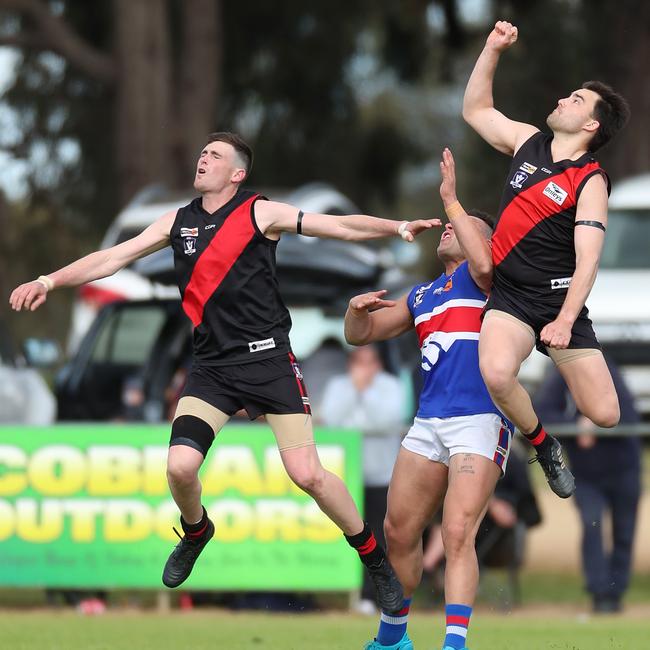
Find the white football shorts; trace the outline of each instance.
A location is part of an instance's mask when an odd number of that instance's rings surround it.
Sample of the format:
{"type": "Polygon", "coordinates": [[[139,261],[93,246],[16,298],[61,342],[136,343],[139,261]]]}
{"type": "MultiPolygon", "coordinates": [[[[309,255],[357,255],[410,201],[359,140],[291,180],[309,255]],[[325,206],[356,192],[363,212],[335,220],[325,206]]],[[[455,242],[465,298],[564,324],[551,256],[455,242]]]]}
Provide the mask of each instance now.
{"type": "Polygon", "coordinates": [[[513,433],[508,424],[502,417],[492,412],[473,415],[444,418],[415,418],[412,426],[402,441],[402,445],[405,449],[423,456],[430,460],[442,463],[448,466],[450,457],[456,454],[465,453],[478,454],[493,461],[505,472],[513,433]]]}

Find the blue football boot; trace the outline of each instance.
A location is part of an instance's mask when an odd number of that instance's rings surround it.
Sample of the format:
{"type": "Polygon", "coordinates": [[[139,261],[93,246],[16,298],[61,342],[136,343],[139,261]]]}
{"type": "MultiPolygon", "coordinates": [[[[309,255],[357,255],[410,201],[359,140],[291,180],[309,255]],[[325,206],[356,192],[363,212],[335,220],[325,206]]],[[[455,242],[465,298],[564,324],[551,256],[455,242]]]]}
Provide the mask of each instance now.
{"type": "Polygon", "coordinates": [[[407,633],[405,633],[402,638],[395,644],[387,646],[378,643],[376,639],[365,644],[364,646],[364,650],[414,650],[414,646],[407,633]]]}

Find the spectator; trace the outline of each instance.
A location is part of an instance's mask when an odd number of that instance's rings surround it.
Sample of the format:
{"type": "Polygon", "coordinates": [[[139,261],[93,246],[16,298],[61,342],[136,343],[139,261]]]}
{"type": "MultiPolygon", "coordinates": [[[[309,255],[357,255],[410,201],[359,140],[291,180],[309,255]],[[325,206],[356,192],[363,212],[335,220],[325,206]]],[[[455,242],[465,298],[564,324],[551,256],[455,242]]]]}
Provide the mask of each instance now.
{"type": "MultiPolygon", "coordinates": [[[[332,377],[326,385],[320,411],[320,420],[327,426],[358,428],[363,434],[363,469],[365,518],[376,533],[378,541],[385,546],[383,523],[387,506],[387,494],[393,466],[400,448],[401,430],[403,419],[403,390],[400,381],[392,375],[385,372],[377,349],[371,344],[354,349],[349,356],[347,374],[332,377]]],[[[370,614],[376,613],[374,592],[371,581],[365,576],[358,611],[370,614]]]]}
{"type": "MultiPolygon", "coordinates": [[[[542,418],[553,423],[575,422],[578,429],[577,437],[566,441],[565,447],[577,485],[575,497],[583,528],[582,551],[582,564],[587,590],[591,596],[594,613],[612,613],[621,611],[621,599],[629,584],[633,543],[640,492],[640,469],[641,445],[638,437],[617,435],[595,435],[595,424],[578,412],[564,381],[556,369],[552,369],[538,390],[535,405],[542,418]],[[610,511],[612,520],[611,543],[604,543],[602,522],[605,510],[610,511]]],[[[638,423],[640,419],[634,405],[633,398],[620,373],[611,360],[606,358],[619,399],[622,425],[638,423]]]]}

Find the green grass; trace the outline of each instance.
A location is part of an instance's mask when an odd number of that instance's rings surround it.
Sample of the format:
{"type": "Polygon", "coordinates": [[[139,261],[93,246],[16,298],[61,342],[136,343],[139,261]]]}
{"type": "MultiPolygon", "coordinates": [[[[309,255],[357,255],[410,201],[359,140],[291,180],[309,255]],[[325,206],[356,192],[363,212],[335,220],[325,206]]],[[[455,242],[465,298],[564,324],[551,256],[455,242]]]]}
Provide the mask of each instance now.
{"type": "MultiPolygon", "coordinates": [[[[0,612],[0,635],[2,647],[21,650],[178,650],[188,648],[195,650],[329,650],[362,648],[364,642],[374,634],[376,623],[372,618],[355,617],[346,614],[300,615],[296,616],[231,613],[217,611],[163,614],[123,613],[112,612],[97,618],[82,617],[73,613],[0,612]]],[[[647,647],[648,622],[639,618],[619,618],[611,617],[581,620],[563,613],[561,618],[516,615],[502,616],[478,610],[470,630],[469,644],[472,650],[624,650],[647,647]]],[[[430,615],[414,614],[408,627],[417,650],[432,650],[441,648],[443,633],[443,615],[438,612],[430,615]]]]}

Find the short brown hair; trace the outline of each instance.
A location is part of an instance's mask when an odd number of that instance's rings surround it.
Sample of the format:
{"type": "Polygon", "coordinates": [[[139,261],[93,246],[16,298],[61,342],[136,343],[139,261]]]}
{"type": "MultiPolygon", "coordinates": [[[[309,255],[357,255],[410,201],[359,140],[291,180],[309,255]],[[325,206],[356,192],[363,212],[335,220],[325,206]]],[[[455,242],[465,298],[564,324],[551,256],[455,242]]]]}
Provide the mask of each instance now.
{"type": "Polygon", "coordinates": [[[246,178],[249,176],[253,162],[253,152],[251,147],[244,141],[242,137],[235,133],[229,132],[215,132],[208,134],[205,145],[207,145],[213,142],[224,142],[231,145],[235,150],[242,160],[246,173],[246,178]]]}
{"type": "Polygon", "coordinates": [[[593,116],[599,123],[599,127],[589,143],[588,150],[593,153],[608,143],[626,124],[630,116],[630,109],[626,100],[605,83],[598,81],[588,81],[582,84],[582,88],[587,89],[599,95],[593,110],[593,116]]]}
{"type": "Polygon", "coordinates": [[[494,230],[494,226],[495,224],[494,219],[491,215],[486,212],[476,209],[471,209],[467,211],[468,215],[479,219],[485,223],[491,232],[494,230]]]}

